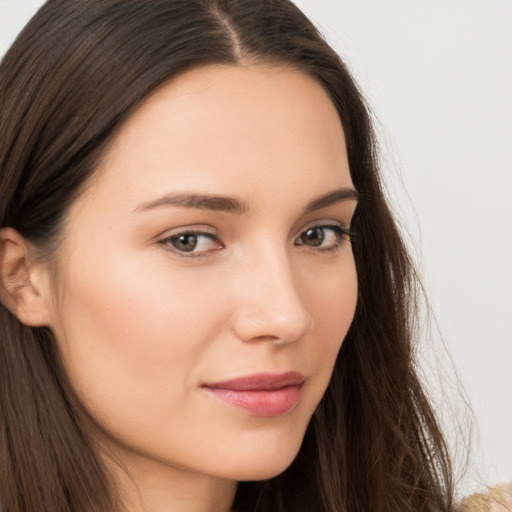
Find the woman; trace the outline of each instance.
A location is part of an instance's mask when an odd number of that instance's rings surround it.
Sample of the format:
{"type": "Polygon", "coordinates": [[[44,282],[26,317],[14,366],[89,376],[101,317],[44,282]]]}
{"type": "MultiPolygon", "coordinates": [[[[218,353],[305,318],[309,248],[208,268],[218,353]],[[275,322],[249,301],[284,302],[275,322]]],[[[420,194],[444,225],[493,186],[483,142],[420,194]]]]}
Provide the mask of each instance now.
{"type": "Polygon", "coordinates": [[[416,292],[416,277],[382,192],[370,116],[346,67],[301,12],[287,0],[51,0],[44,5],[9,51],[0,66],[1,275],[1,460],[0,499],[4,512],[61,511],[378,511],[453,510],[450,459],[435,417],[416,376],[412,355],[416,292]]]}

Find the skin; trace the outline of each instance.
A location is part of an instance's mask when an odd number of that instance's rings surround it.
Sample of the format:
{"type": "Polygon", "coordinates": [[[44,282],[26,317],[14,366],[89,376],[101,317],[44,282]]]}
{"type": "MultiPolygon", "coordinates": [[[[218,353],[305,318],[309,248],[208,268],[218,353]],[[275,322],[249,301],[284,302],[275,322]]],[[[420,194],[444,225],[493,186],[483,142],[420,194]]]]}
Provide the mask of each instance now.
{"type": "Polygon", "coordinates": [[[98,425],[97,437],[131,511],[230,511],[237,481],[271,478],[286,469],[299,450],[307,425],[328,384],[338,351],[354,316],[357,294],[357,279],[351,244],[331,227],[314,232],[324,237],[320,246],[312,244],[302,235],[316,226],[348,228],[357,202],[351,197],[306,213],[303,209],[314,200],[340,189],[353,190],[341,123],[327,94],[315,80],[296,70],[252,63],[244,66],[210,66],[192,70],[166,84],[148,98],[119,131],[89,186],[71,207],[64,230],[64,238],[52,267],[57,286],[45,286],[53,277],[34,271],[42,299],[37,323],[48,325],[54,331],[68,376],[82,401],[98,425]],[[212,397],[202,385],[264,372],[279,373],[294,370],[306,376],[298,404],[277,417],[259,417],[212,397]],[[220,211],[180,205],[160,204],[166,194],[223,195],[243,203],[244,211],[220,211]],[[201,232],[193,253],[176,249],[177,235],[191,230],[201,232]],[[112,455],[124,469],[111,462],[112,455]]]}

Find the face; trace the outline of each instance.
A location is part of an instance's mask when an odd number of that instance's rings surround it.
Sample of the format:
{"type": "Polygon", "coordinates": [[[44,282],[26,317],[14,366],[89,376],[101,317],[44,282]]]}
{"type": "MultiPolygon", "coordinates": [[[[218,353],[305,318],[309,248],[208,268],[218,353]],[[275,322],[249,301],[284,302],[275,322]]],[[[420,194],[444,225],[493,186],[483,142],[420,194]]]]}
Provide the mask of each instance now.
{"type": "Polygon", "coordinates": [[[91,183],[70,209],[57,259],[58,284],[50,321],[68,374],[77,393],[103,433],[103,443],[123,461],[135,456],[146,465],[159,464],[179,473],[208,475],[229,480],[256,480],[275,476],[289,465],[299,449],[306,427],[328,384],[337,355],[354,315],[357,292],[356,272],[348,232],[356,203],[348,166],[343,131],[335,109],[321,86],[300,71],[254,64],[248,67],[210,66],[187,72],[152,94],[120,130],[91,183]]]}

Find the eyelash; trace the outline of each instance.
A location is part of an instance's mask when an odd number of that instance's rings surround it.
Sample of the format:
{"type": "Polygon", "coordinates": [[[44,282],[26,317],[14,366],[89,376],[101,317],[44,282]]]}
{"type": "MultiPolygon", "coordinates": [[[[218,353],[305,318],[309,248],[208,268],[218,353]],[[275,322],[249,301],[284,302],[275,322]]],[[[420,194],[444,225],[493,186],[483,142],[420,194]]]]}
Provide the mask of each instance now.
{"type": "MultiPolygon", "coordinates": [[[[218,239],[217,235],[206,230],[184,229],[183,231],[175,233],[157,242],[158,244],[163,245],[166,249],[183,258],[195,258],[206,257],[213,251],[221,250],[224,246],[218,239]],[[205,237],[217,243],[221,246],[217,249],[201,251],[197,252],[193,251],[181,251],[172,245],[172,241],[185,236],[205,237]]],[[[306,228],[295,238],[294,246],[304,246],[312,252],[333,253],[338,251],[346,242],[350,243],[355,234],[352,231],[338,224],[317,224],[306,228]],[[297,243],[297,241],[308,232],[316,229],[323,230],[330,230],[334,232],[336,239],[334,245],[327,247],[316,246],[303,243],[297,243]]]]}
{"type": "Polygon", "coordinates": [[[297,246],[303,245],[313,252],[336,252],[343,246],[346,241],[350,243],[354,234],[349,229],[337,224],[322,224],[310,226],[303,230],[295,240],[298,240],[307,233],[317,229],[324,230],[324,236],[326,230],[330,230],[334,232],[336,238],[334,245],[327,247],[315,246],[313,245],[309,246],[303,243],[293,243],[297,246]]]}

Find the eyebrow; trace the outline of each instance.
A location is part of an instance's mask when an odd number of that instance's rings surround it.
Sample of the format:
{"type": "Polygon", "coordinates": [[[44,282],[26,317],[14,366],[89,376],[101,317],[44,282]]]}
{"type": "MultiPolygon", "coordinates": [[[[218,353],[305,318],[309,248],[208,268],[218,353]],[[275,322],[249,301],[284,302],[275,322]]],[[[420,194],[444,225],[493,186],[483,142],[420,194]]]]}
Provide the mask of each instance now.
{"type": "MultiPolygon", "coordinates": [[[[133,212],[146,211],[165,206],[172,206],[222,212],[232,213],[240,215],[248,211],[249,207],[246,203],[238,199],[230,197],[215,195],[187,194],[169,194],[160,198],[143,204],[137,207],[133,212]]],[[[351,188],[342,188],[330,192],[309,202],[304,209],[304,213],[309,213],[332,205],[347,200],[358,200],[359,195],[355,189],[351,188]]]]}
{"type": "Polygon", "coordinates": [[[355,189],[351,188],[342,188],[328,193],[310,202],[304,209],[304,213],[310,213],[317,210],[345,201],[350,200],[359,201],[359,194],[355,189]]]}
{"type": "Polygon", "coordinates": [[[144,211],[166,206],[174,206],[224,212],[242,214],[248,210],[248,206],[243,202],[237,199],[223,196],[213,195],[187,194],[174,195],[170,194],[141,205],[134,211],[144,211]]]}

